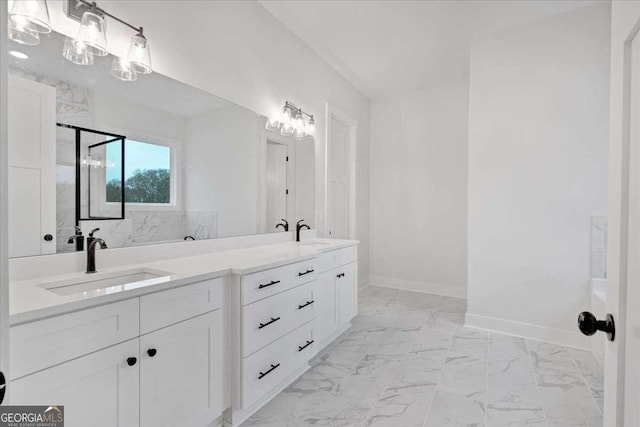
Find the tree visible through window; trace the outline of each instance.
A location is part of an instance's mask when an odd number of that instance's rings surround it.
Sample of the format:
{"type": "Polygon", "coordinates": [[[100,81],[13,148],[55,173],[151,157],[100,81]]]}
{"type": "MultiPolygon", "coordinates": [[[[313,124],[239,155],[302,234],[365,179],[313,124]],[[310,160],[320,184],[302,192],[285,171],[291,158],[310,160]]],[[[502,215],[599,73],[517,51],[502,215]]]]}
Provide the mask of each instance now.
{"type": "MultiPolygon", "coordinates": [[[[142,203],[165,204],[171,203],[171,149],[165,146],[129,140],[125,142],[125,203],[142,203]]],[[[107,168],[106,177],[106,192],[107,202],[121,202],[121,182],[118,170],[110,172],[107,168]]],[[[118,162],[120,157],[120,146],[111,147],[107,146],[106,156],[108,164],[118,162]]]]}

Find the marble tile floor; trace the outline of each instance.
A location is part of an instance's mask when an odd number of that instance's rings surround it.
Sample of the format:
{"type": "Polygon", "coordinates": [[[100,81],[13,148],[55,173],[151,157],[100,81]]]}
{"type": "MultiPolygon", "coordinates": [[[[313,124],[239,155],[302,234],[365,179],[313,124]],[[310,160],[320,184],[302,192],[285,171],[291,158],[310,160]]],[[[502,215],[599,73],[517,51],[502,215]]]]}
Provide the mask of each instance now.
{"type": "Polygon", "coordinates": [[[302,426],[347,426],[440,427],[475,426],[498,427],[543,426],[547,427],[602,426],[603,373],[591,353],[546,343],[463,327],[466,300],[371,286],[360,291],[359,314],[353,321],[353,326],[313,360],[309,370],[244,423],[243,426],[275,427],[302,426]]]}

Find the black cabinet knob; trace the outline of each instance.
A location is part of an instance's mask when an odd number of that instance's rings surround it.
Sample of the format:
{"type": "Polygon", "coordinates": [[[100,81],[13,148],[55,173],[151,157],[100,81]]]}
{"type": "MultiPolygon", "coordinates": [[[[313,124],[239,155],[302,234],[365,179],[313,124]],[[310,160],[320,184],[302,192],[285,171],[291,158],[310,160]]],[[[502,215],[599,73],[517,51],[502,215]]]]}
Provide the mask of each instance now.
{"type": "Polygon", "coordinates": [[[147,353],[149,357],[154,357],[157,353],[157,349],[153,348],[151,348],[147,350],[147,353]]]}
{"type": "Polygon", "coordinates": [[[127,362],[128,366],[134,366],[137,362],[137,358],[135,357],[129,357],[128,359],[127,357],[127,362]]]}
{"type": "Polygon", "coordinates": [[[615,324],[613,316],[610,314],[606,314],[606,320],[597,320],[593,314],[585,311],[578,316],[578,325],[581,332],[585,335],[590,336],[594,335],[598,331],[602,331],[606,333],[609,341],[614,341],[615,337],[615,324]]]}
{"type": "Polygon", "coordinates": [[[45,241],[49,242],[53,240],[53,236],[50,234],[45,234],[43,238],[44,238],[45,241]]]}

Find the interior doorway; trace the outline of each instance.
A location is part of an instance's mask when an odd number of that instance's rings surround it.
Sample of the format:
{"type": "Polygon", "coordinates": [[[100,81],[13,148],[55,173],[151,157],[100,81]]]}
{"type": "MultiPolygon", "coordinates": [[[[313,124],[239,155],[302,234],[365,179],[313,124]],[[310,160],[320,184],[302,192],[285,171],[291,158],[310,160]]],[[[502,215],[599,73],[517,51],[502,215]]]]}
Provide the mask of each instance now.
{"type": "Polygon", "coordinates": [[[287,208],[289,196],[288,184],[287,167],[288,160],[287,145],[273,141],[267,139],[266,150],[265,181],[266,191],[266,227],[267,231],[275,231],[277,225],[287,219],[287,208]]]}
{"type": "Polygon", "coordinates": [[[355,209],[356,203],[355,183],[356,175],[355,155],[357,131],[357,123],[354,118],[327,103],[327,155],[326,160],[327,174],[327,237],[338,239],[355,239],[356,233],[355,209]]]}

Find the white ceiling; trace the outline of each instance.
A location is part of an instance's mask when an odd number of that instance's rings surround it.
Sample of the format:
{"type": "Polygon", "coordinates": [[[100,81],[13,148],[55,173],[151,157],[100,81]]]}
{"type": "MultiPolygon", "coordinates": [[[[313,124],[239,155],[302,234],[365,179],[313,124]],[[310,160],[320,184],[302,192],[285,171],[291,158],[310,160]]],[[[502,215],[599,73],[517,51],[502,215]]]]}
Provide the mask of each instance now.
{"type": "Polygon", "coordinates": [[[382,1],[360,0],[325,1],[319,0],[298,1],[292,0],[258,0],[264,7],[329,63],[335,69],[370,98],[390,95],[412,89],[462,80],[468,76],[470,42],[479,35],[495,31],[547,16],[562,13],[600,2],[589,0],[482,0],[418,1],[388,0],[382,1]]]}

